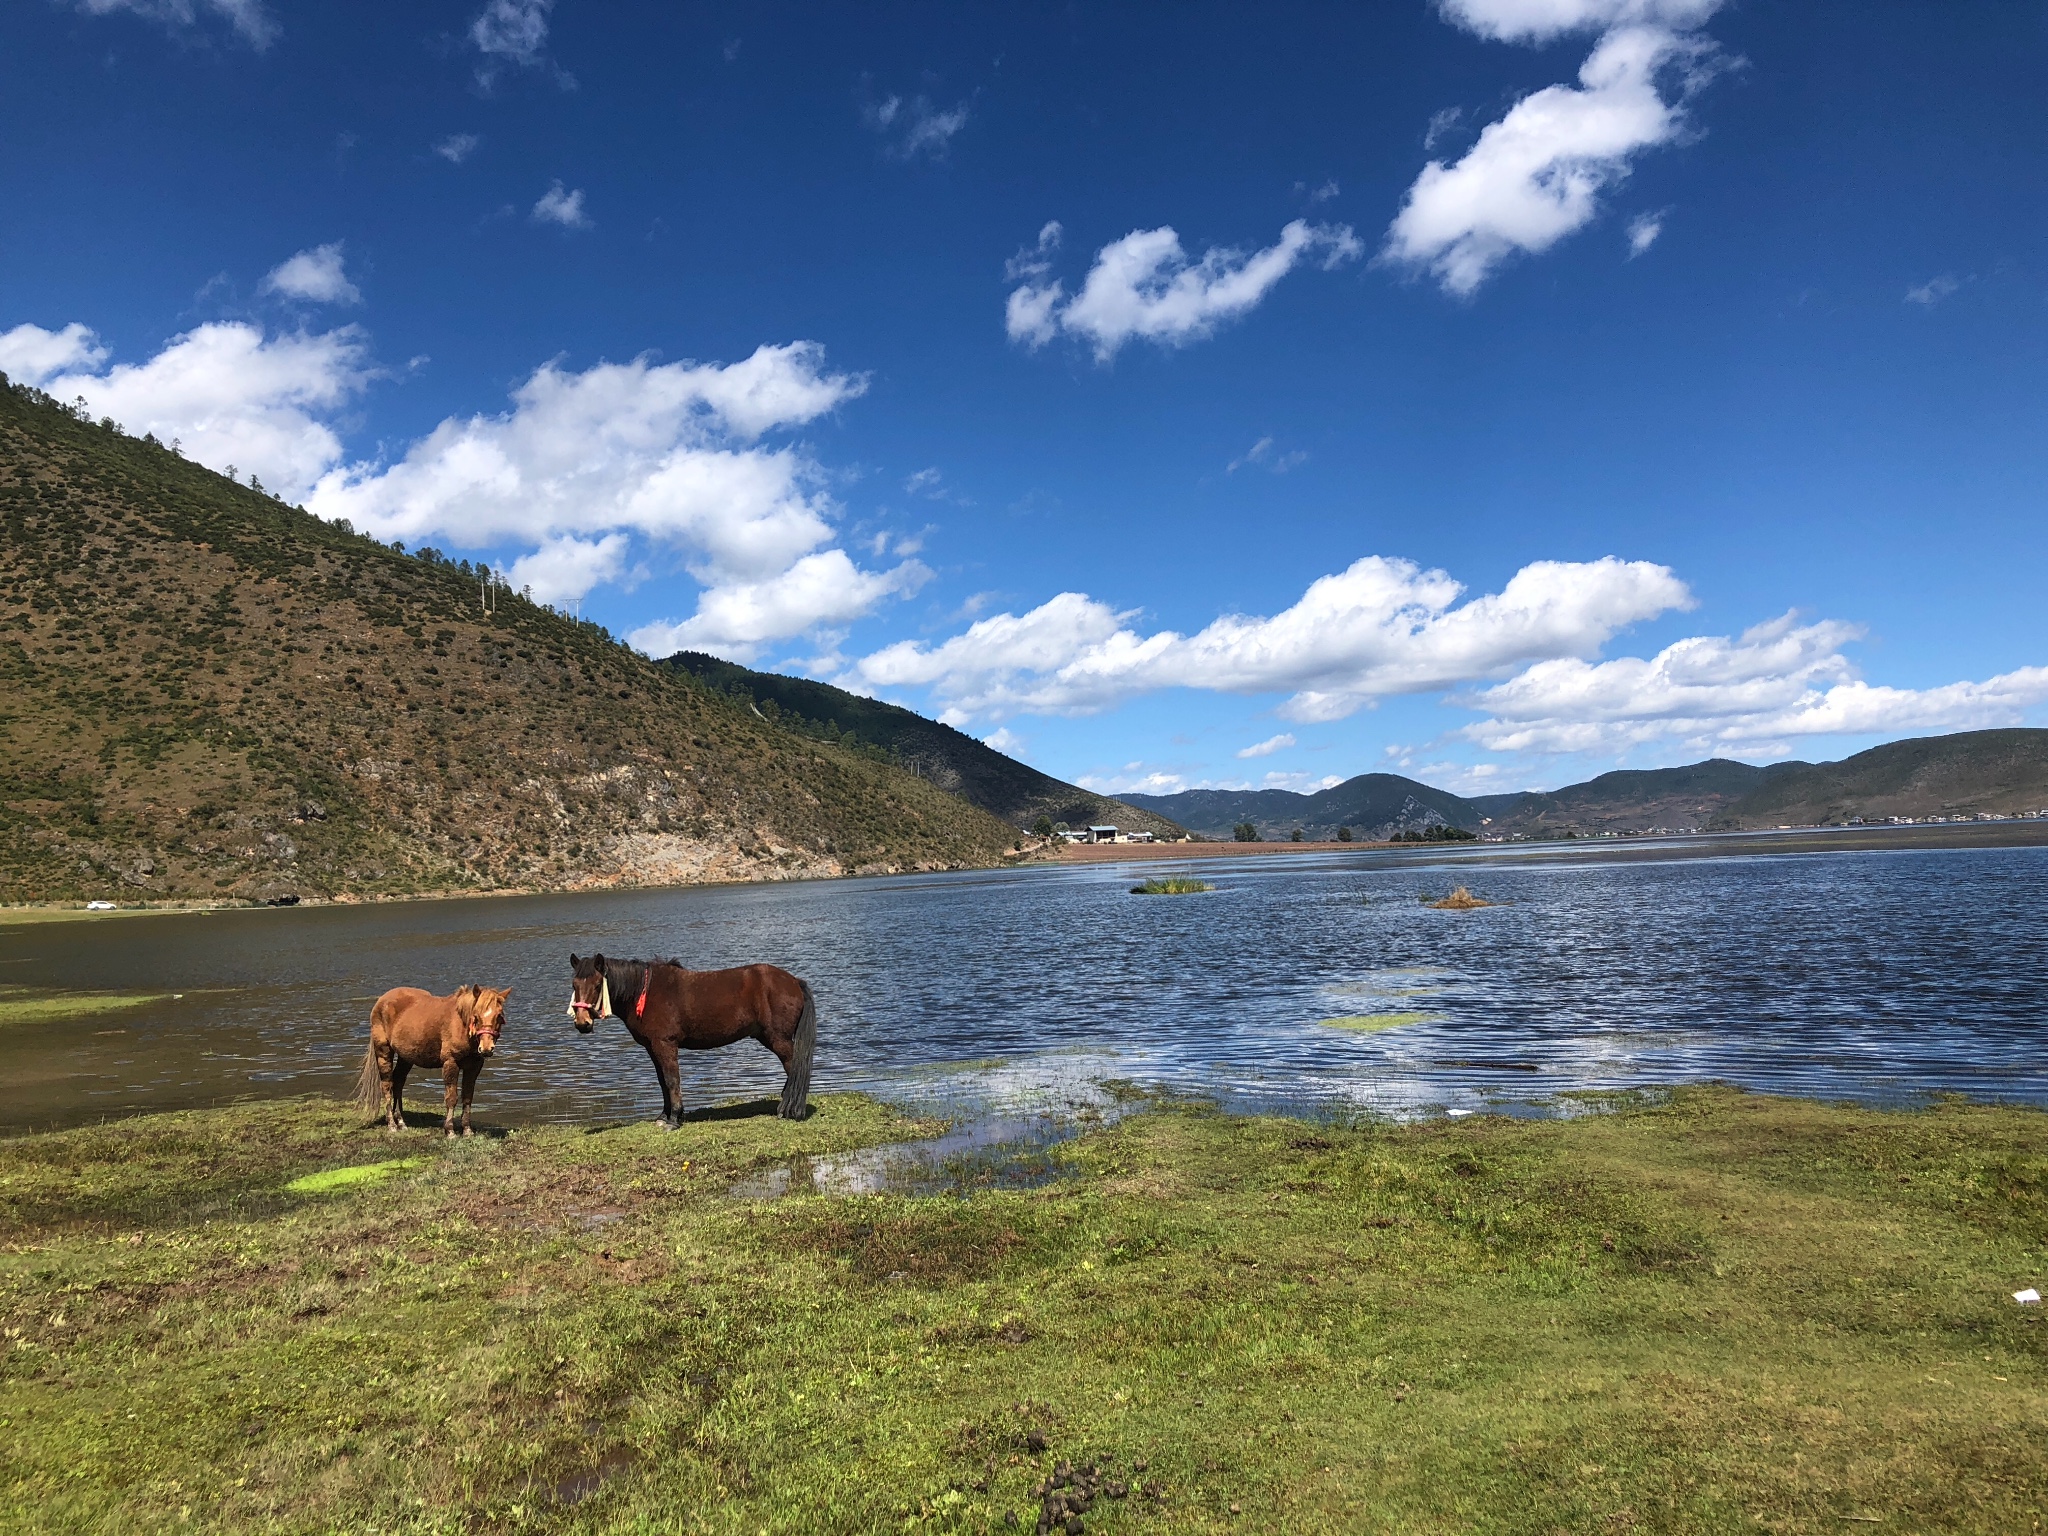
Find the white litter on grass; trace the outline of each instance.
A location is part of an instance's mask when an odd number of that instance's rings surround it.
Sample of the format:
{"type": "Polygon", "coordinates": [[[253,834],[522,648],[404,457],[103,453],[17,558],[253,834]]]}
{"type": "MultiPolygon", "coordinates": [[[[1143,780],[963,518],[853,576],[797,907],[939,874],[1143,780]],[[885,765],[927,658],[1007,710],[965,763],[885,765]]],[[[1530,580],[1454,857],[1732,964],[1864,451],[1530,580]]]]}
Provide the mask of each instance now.
{"type": "Polygon", "coordinates": [[[1455,1118],[1460,1118],[1470,1116],[1476,1112],[1472,1110],[1463,1108],[1453,1108],[1446,1111],[1448,1117],[1455,1118]]]}
{"type": "Polygon", "coordinates": [[[2037,1289],[2030,1287],[2013,1293],[2013,1299],[2018,1303],[2024,1305],[2039,1304],[2042,1299],[2037,1289]]]}

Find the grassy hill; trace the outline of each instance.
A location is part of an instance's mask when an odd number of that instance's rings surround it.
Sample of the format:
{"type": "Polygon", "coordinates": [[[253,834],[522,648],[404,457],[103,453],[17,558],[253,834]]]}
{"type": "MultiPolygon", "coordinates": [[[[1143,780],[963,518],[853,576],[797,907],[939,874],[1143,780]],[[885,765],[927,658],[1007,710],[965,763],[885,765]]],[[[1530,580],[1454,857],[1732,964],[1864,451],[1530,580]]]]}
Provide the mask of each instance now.
{"type": "Polygon", "coordinates": [[[322,521],[111,427],[79,420],[45,395],[0,384],[0,902],[105,897],[253,897],[568,887],[827,874],[992,863],[1016,840],[1012,827],[873,755],[784,729],[683,670],[653,665],[599,630],[504,592],[486,613],[474,573],[427,550],[409,554],[322,521]]]}
{"type": "Polygon", "coordinates": [[[1308,840],[1331,840],[1346,825],[1359,840],[1381,841],[1400,831],[1419,831],[1438,824],[1476,828],[1480,823],[1467,800],[1398,775],[1370,772],[1309,796],[1285,790],[1248,791],[1196,790],[1165,796],[1130,795],[1128,799],[1207,836],[1229,838],[1238,823],[1251,822],[1265,840],[1285,840],[1299,827],[1308,840]]]}
{"type": "Polygon", "coordinates": [[[1075,826],[1105,823],[1177,838],[1183,830],[1174,820],[1125,800],[1112,799],[1048,776],[957,730],[900,707],[811,680],[755,671],[705,654],[684,651],[661,662],[753,705],[769,718],[808,735],[869,750],[1019,828],[1028,828],[1041,816],[1075,826]]]}

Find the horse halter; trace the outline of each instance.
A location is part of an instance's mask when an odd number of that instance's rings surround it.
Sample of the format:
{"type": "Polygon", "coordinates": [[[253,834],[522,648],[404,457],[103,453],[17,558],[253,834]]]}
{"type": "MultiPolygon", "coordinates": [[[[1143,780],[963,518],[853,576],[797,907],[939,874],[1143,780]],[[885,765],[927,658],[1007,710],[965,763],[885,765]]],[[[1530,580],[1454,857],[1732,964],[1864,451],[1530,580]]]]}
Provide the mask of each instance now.
{"type": "Polygon", "coordinates": [[[580,1019],[580,1013],[586,1011],[591,1014],[593,1022],[614,1016],[611,1007],[608,978],[600,974],[600,993],[598,1001],[594,1004],[578,1002],[573,987],[567,1014],[572,1019],[580,1019]]]}

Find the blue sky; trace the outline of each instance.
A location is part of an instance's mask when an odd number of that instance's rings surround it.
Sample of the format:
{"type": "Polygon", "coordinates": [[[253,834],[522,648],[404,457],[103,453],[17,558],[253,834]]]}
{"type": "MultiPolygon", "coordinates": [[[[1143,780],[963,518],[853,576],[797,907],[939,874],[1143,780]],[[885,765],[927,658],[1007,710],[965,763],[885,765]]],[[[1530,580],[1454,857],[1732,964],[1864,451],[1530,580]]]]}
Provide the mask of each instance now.
{"type": "Polygon", "coordinates": [[[1834,757],[1901,735],[2048,720],[2048,628],[2040,621],[2048,320],[2048,143],[2039,130],[2048,12],[2004,3],[1758,5],[1727,0],[1418,0],[1359,7],[592,6],[575,0],[313,7],[272,0],[27,0],[0,13],[0,367],[379,536],[483,559],[658,655],[680,643],[832,680],[942,715],[1060,775],[1106,789],[1315,783],[1388,767],[1463,791],[1533,786],[1713,755],[1834,757]]]}

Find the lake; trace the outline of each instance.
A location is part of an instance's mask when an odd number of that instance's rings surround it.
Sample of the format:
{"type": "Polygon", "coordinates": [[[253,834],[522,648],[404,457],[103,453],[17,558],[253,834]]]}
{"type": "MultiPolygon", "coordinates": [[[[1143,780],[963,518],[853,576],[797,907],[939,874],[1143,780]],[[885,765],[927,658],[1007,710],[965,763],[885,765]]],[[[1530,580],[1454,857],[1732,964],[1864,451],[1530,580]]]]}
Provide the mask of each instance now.
{"type": "MultiPolygon", "coordinates": [[[[1232,1108],[1419,1113],[1555,1107],[1575,1094],[1715,1078],[1766,1090],[1894,1103],[1941,1091],[2048,1104],[2048,847],[1857,848],[1798,853],[1704,841],[1590,852],[1536,849],[1318,854],[1202,861],[1213,894],[1132,896],[1133,881],[1177,866],[1046,866],[921,877],[46,921],[0,926],[0,1128],[18,1130],[256,1096],[347,1093],[360,1063],[374,995],[397,983],[448,991],[468,980],[515,987],[502,1046],[478,1089],[479,1122],[605,1121],[659,1112],[652,1068],[616,1021],[579,1037],[565,1016],[569,951],[676,958],[703,968],[770,959],[810,979],[821,1003],[816,1090],[858,1088],[916,1106],[1026,1115],[1088,1103],[1130,1084],[1209,1096],[1232,1108]],[[35,1008],[76,991],[178,995],[122,1010],[43,1018],[35,1008]],[[1422,905],[1457,882],[1500,904],[1462,913],[1422,905]]],[[[758,1045],[685,1056],[690,1105],[779,1090],[780,1066],[758,1045]]],[[[411,1107],[438,1106],[439,1078],[413,1076],[411,1107]]]]}

